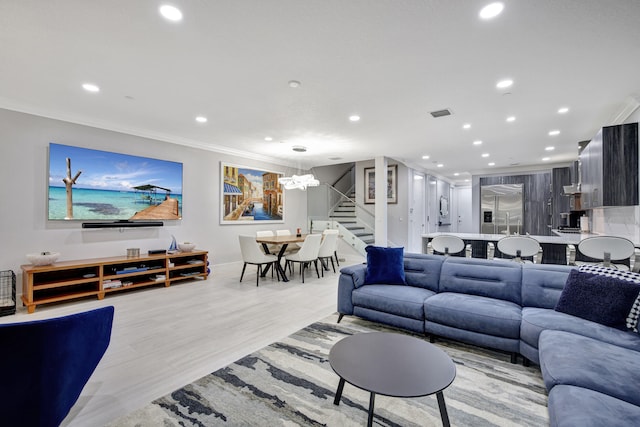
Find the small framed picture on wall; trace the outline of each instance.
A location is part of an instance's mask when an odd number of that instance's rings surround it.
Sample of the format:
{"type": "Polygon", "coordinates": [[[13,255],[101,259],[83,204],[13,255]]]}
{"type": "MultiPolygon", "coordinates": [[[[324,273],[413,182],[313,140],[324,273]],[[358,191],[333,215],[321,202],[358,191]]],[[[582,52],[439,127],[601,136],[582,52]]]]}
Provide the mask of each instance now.
{"type": "MultiPolygon", "coordinates": [[[[387,169],[387,186],[386,190],[387,194],[387,203],[392,204],[397,204],[397,165],[389,165],[387,169]]],[[[375,204],[375,168],[364,168],[365,188],[365,195],[364,200],[365,204],[375,204]]]]}

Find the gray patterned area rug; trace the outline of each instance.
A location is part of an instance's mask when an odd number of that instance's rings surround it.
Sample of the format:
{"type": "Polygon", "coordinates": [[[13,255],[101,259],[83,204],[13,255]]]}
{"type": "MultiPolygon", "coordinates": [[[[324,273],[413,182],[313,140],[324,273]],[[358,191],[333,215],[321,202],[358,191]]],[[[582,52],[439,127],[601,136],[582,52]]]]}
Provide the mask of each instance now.
{"type": "MultiPolygon", "coordinates": [[[[340,324],[336,324],[337,316],[333,316],[315,323],[280,341],[266,347],[159,399],[111,424],[112,427],[157,426],[361,426],[366,424],[369,394],[346,383],[339,407],[332,403],[339,380],[329,365],[328,356],[331,347],[344,337],[357,333],[380,331],[404,332],[352,317],[345,317],[340,324]]],[[[452,426],[548,426],[547,397],[539,369],[510,363],[508,355],[439,339],[436,344],[450,355],[456,365],[457,375],[452,385],[443,392],[452,426]]],[[[376,396],[374,426],[442,426],[436,396],[409,399],[376,396]]]]}

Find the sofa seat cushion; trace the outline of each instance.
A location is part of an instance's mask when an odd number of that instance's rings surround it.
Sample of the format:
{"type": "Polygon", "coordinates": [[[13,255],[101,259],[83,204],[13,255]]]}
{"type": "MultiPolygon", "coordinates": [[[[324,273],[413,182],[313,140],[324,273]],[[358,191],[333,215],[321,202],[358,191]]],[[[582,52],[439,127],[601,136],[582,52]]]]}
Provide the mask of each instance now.
{"type": "Polygon", "coordinates": [[[549,422],[551,427],[596,427],[616,425],[625,426],[635,425],[640,419],[640,407],[604,394],[586,388],[564,385],[556,385],[549,394],[548,399],[549,422]]]}
{"type": "Polygon", "coordinates": [[[479,333],[502,337],[518,339],[520,334],[521,312],[521,307],[511,302],[502,300],[473,295],[469,295],[458,293],[446,292],[435,295],[427,300],[424,307],[427,321],[479,333]]]}
{"type": "Polygon", "coordinates": [[[352,294],[353,305],[419,320],[424,320],[424,300],[434,295],[434,292],[427,289],[408,286],[386,285],[366,285],[354,290],[352,294]]]}
{"type": "Polygon", "coordinates": [[[556,385],[568,385],[586,388],[605,394],[635,405],[640,405],[640,393],[638,393],[638,384],[640,384],[640,370],[637,365],[640,358],[640,352],[627,349],[579,335],[561,331],[546,330],[541,333],[539,343],[540,366],[545,384],[548,390],[552,390],[556,385]]]}
{"type": "Polygon", "coordinates": [[[609,327],[587,320],[550,309],[526,307],[522,309],[522,322],[520,334],[520,339],[535,348],[538,348],[538,342],[541,332],[548,329],[565,331],[597,339],[601,341],[637,351],[640,351],[640,335],[627,331],[619,330],[609,327]]]}

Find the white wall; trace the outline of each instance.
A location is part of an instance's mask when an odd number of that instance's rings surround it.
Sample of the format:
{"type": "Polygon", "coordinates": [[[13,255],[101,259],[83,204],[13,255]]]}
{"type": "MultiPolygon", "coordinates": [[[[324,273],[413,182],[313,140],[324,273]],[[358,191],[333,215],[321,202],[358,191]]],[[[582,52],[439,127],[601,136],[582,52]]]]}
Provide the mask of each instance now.
{"type": "MultiPolygon", "coordinates": [[[[408,243],[408,211],[410,202],[409,197],[409,170],[405,165],[393,159],[389,158],[388,165],[398,164],[398,169],[397,182],[398,180],[397,204],[387,204],[387,225],[388,245],[407,247],[408,243]]],[[[373,204],[364,205],[364,168],[375,168],[375,160],[356,162],[356,200],[361,206],[365,206],[372,216],[363,216],[364,220],[371,221],[372,226],[374,225],[373,220],[374,208],[373,204]]]]}
{"type": "Polygon", "coordinates": [[[43,251],[56,251],[62,254],[60,260],[68,260],[125,255],[126,248],[137,247],[144,253],[150,249],[167,249],[173,234],[178,241],[196,242],[199,249],[208,250],[213,265],[241,260],[237,235],[242,234],[254,234],[257,229],[297,228],[306,226],[306,193],[298,190],[286,191],[285,196],[285,224],[239,225],[220,225],[220,161],[277,171],[287,172],[285,167],[135,136],[0,109],[0,153],[2,158],[0,199],[2,207],[0,221],[0,270],[10,269],[19,274],[21,264],[28,264],[24,254],[43,251]],[[179,221],[165,221],[165,227],[126,229],[122,232],[113,229],[83,230],[80,222],[47,221],[48,146],[50,142],[162,159],[183,163],[183,219],[179,221]]]}

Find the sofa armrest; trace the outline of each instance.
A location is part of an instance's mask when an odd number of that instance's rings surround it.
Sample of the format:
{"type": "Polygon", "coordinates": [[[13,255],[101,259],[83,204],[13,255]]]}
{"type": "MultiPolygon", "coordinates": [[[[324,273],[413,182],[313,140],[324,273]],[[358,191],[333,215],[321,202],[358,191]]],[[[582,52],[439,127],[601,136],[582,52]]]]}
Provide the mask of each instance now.
{"type": "Polygon", "coordinates": [[[465,247],[465,257],[468,258],[472,258],[472,245],[470,244],[466,244],[465,247]]]}
{"type": "Polygon", "coordinates": [[[337,309],[339,313],[348,315],[353,314],[352,291],[364,284],[366,269],[366,264],[359,264],[342,268],[338,284],[338,292],[337,309]]]}

